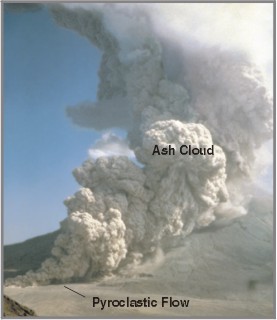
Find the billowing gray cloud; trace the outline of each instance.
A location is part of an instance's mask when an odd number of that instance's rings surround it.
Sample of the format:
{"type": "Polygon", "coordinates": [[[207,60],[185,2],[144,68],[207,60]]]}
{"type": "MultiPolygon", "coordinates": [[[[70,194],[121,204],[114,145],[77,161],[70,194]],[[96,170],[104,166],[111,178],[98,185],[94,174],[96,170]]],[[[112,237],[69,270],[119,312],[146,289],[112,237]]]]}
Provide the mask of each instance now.
{"type": "Polygon", "coordinates": [[[44,4],[36,3],[4,3],[4,9],[9,11],[12,12],[17,13],[32,12],[36,12],[44,8],[44,4]]]}
{"type": "Polygon", "coordinates": [[[86,102],[87,103],[82,103],[76,106],[67,108],[67,114],[72,120],[76,124],[83,127],[89,128],[93,128],[99,130],[114,128],[116,127],[119,128],[129,129],[131,125],[131,116],[130,107],[126,98],[121,97],[117,97],[109,100],[102,100],[98,102],[94,103],[86,102]]]}

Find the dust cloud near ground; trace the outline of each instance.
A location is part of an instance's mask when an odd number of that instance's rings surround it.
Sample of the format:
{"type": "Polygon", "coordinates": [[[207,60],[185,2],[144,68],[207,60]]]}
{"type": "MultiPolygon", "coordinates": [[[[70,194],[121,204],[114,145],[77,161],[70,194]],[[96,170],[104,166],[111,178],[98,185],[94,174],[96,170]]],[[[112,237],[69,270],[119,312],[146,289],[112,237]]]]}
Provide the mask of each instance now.
{"type": "MultiPolygon", "coordinates": [[[[17,301],[35,310],[39,316],[103,316],[108,317],[119,316],[202,317],[273,317],[273,290],[272,211],[272,197],[265,194],[252,199],[248,215],[230,224],[214,227],[201,232],[191,234],[183,241],[176,242],[175,247],[167,250],[165,243],[163,252],[157,250],[156,254],[148,258],[144,263],[130,269],[126,267],[117,274],[98,278],[86,283],[83,282],[20,288],[11,286],[5,288],[4,292],[17,301]],[[157,307],[143,308],[116,308],[112,307],[101,310],[99,306],[92,307],[93,296],[102,299],[124,299],[128,297],[135,299],[150,298],[158,301],[157,307]],[[190,300],[188,308],[161,306],[162,296],[190,300]],[[85,298],[65,288],[64,285],[85,296],[85,298]]],[[[46,236],[36,238],[36,247],[31,245],[31,240],[21,245],[21,259],[14,259],[12,267],[18,272],[26,268],[31,268],[32,262],[31,256],[39,251],[39,247],[44,248],[46,236]]],[[[8,247],[9,257],[18,255],[16,244],[8,247]]]]}

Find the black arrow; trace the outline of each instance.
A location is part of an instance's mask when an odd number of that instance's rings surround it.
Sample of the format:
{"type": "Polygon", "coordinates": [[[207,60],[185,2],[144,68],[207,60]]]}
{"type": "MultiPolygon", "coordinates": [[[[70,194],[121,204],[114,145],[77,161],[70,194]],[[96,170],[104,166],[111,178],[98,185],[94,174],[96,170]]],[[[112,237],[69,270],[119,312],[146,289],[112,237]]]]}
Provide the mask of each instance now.
{"type": "Polygon", "coordinates": [[[85,296],[69,288],[65,286],[64,287],[79,295],[85,298],[85,296]]]}

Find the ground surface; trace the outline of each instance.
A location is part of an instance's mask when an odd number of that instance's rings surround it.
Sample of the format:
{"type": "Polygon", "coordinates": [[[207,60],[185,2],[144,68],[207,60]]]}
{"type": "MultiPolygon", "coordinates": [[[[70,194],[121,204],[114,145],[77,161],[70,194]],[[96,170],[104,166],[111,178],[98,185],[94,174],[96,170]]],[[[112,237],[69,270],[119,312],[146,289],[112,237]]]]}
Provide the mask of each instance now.
{"type": "Polygon", "coordinates": [[[4,295],[4,307],[3,316],[13,317],[18,316],[26,316],[24,317],[31,316],[36,316],[35,312],[25,306],[20,305],[20,304],[8,297],[4,295]]]}
{"type": "MultiPolygon", "coordinates": [[[[36,308],[37,314],[44,316],[72,316],[79,317],[83,316],[96,317],[102,316],[107,317],[120,317],[124,316],[135,317],[143,316],[148,317],[154,316],[165,317],[215,317],[264,318],[271,318],[273,315],[272,305],[271,301],[258,303],[254,300],[252,301],[248,299],[243,300],[239,299],[213,299],[209,298],[203,299],[187,296],[173,295],[173,299],[190,299],[189,308],[175,307],[167,307],[161,308],[162,295],[149,293],[148,289],[146,294],[135,294],[124,289],[124,284],[118,284],[118,286],[103,286],[95,284],[67,284],[67,286],[86,296],[84,298],[66,289],[61,285],[38,287],[30,287],[22,289],[14,288],[10,288],[6,291],[12,295],[17,297],[18,301],[22,301],[32,308],[36,308]],[[100,307],[93,308],[92,303],[92,299],[96,296],[105,299],[124,299],[128,296],[134,299],[149,297],[158,301],[159,306],[155,308],[108,308],[100,311],[100,307]]],[[[135,290],[135,284],[130,282],[127,286],[132,286],[135,290]]],[[[144,285],[142,280],[139,285],[144,285]]]]}

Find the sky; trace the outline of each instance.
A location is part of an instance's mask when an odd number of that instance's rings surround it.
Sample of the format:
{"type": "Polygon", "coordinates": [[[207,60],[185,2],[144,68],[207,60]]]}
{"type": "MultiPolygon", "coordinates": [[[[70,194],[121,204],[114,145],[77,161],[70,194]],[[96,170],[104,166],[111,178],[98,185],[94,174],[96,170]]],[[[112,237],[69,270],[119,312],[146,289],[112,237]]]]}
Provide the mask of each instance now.
{"type": "Polygon", "coordinates": [[[81,165],[88,155],[88,150],[101,133],[80,128],[71,123],[65,112],[66,107],[84,101],[95,100],[98,82],[97,70],[100,62],[100,52],[90,44],[88,40],[69,30],[57,26],[46,9],[30,12],[15,12],[5,9],[4,16],[4,107],[3,115],[4,119],[4,244],[16,243],[38,235],[44,234],[59,229],[59,222],[66,217],[66,209],[63,204],[63,200],[74,193],[79,187],[71,173],[73,169],[81,165]]]}

